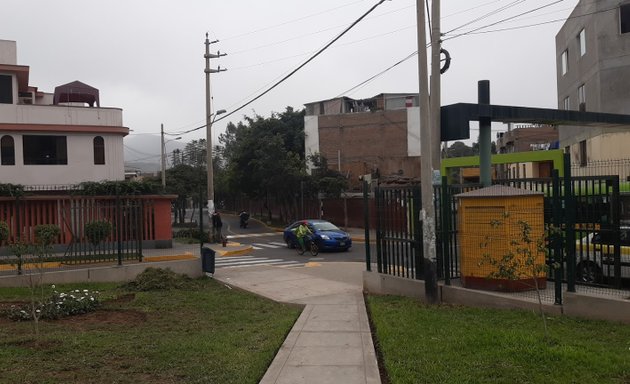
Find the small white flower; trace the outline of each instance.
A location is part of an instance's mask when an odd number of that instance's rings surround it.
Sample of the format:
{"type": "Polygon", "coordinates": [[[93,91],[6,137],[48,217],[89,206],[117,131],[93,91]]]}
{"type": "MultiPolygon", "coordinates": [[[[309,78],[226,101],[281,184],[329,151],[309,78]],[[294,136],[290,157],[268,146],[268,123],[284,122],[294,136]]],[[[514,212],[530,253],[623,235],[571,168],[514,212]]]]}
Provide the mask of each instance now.
{"type": "Polygon", "coordinates": [[[89,300],[94,301],[94,298],[92,297],[89,298],[91,299],[89,300]]]}
{"type": "Polygon", "coordinates": [[[38,309],[34,312],[39,313],[42,311],[38,309]]]}
{"type": "Polygon", "coordinates": [[[88,290],[86,289],[84,289],[83,292],[88,292],[88,290]]]}
{"type": "Polygon", "coordinates": [[[57,288],[56,287],[53,283],[52,288],[53,289],[57,288]]]}

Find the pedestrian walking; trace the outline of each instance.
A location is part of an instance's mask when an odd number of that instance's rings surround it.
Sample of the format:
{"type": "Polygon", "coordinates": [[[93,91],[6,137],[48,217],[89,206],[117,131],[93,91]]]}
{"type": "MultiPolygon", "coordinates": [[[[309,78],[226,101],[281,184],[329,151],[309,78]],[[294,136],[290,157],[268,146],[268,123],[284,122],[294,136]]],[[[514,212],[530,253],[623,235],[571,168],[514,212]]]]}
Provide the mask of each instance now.
{"type": "Polygon", "coordinates": [[[213,242],[217,242],[217,243],[222,241],[222,220],[220,214],[218,210],[215,210],[213,214],[212,215],[213,237],[213,242]]]}

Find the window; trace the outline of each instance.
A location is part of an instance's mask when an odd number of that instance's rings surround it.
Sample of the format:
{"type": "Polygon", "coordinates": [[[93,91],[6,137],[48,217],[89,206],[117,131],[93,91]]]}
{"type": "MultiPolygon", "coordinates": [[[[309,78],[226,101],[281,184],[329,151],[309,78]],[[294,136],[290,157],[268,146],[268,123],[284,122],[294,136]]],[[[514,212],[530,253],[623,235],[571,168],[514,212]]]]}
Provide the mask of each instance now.
{"type": "Polygon", "coordinates": [[[13,104],[13,101],[12,76],[8,75],[0,75],[0,104],[13,104]]]}
{"type": "Polygon", "coordinates": [[[568,50],[566,50],[562,53],[561,58],[561,74],[564,75],[568,72],[568,50]]]}
{"type": "Polygon", "coordinates": [[[630,32],[630,4],[625,4],[620,6],[620,31],[622,34],[630,32]]]}
{"type": "Polygon", "coordinates": [[[584,168],[587,164],[587,149],[586,142],[587,141],[583,140],[579,143],[579,157],[580,166],[584,168]]]}
{"type": "Polygon", "coordinates": [[[93,139],[94,160],[94,164],[96,165],[100,165],[105,164],[105,150],[104,141],[103,137],[99,136],[98,136],[93,139]]]}
{"type": "Polygon", "coordinates": [[[580,52],[580,56],[584,56],[586,52],[586,51],[585,30],[583,28],[579,33],[577,37],[578,41],[578,45],[580,52]]]}
{"type": "Polygon", "coordinates": [[[12,136],[6,135],[1,138],[0,143],[0,165],[15,165],[15,155],[14,140],[12,136]]]}
{"type": "Polygon", "coordinates": [[[566,110],[570,110],[570,96],[569,98],[568,96],[564,98],[564,103],[563,107],[565,107],[562,109],[566,110]]]}
{"type": "Polygon", "coordinates": [[[583,84],[578,87],[578,94],[579,110],[581,111],[585,111],[586,109],[586,102],[585,89],[585,85],[583,84]]]}
{"type": "Polygon", "coordinates": [[[67,154],[67,145],[65,136],[24,135],[23,140],[24,164],[27,165],[65,165],[68,163],[67,154]]]}

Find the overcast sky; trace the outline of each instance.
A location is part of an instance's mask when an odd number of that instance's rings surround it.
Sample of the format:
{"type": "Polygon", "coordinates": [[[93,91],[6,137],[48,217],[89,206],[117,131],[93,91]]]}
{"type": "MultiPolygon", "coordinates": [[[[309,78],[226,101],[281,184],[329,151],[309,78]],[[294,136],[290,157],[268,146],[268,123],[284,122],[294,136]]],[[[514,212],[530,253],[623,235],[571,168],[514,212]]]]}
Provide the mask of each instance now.
{"type": "MultiPolygon", "coordinates": [[[[372,7],[379,0],[243,0],[221,1],[123,0],[97,1],[3,0],[3,10],[0,14],[0,39],[17,41],[18,64],[31,66],[29,84],[47,92],[53,92],[55,86],[78,80],[100,89],[101,106],[123,108],[123,120],[134,136],[158,135],[162,122],[167,132],[183,131],[205,124],[204,42],[206,33],[219,43],[211,44],[211,52],[228,53],[225,57],[211,60],[211,67],[227,68],[226,72],[212,75],[213,109],[235,110],[301,64],[372,7]]],[[[442,0],[442,18],[443,46],[452,56],[451,68],[442,76],[442,106],[458,102],[477,102],[477,80],[488,79],[491,83],[491,103],[496,104],[557,108],[555,37],[563,22],[575,6],[578,0],[442,0]]],[[[263,97],[213,126],[215,140],[228,121],[239,122],[246,115],[270,116],[271,112],[282,112],[288,105],[298,109],[305,103],[337,97],[367,98],[382,93],[418,93],[417,61],[415,56],[359,88],[354,87],[417,51],[415,0],[387,0],[332,46],[293,76],[263,97]]],[[[205,129],[184,135],[182,142],[205,137],[205,129]]],[[[140,148],[136,150],[154,153],[156,149],[140,148]]]]}

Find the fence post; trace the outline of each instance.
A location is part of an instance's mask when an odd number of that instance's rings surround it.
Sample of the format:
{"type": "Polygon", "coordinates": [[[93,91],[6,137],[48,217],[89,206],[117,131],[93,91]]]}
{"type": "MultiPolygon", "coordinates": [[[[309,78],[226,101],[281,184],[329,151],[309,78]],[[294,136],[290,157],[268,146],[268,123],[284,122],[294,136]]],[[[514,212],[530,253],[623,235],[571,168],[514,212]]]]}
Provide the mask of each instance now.
{"type": "Polygon", "coordinates": [[[441,198],[441,225],[442,247],[442,263],[444,267],[444,277],[446,285],[451,285],[450,277],[450,238],[451,230],[450,232],[451,200],[448,188],[448,178],[443,175],[441,189],[442,189],[441,198]]]}
{"type": "Polygon", "coordinates": [[[560,267],[554,269],[555,302],[556,305],[562,305],[562,279],[563,273],[562,263],[563,259],[562,254],[561,238],[560,234],[555,231],[561,229],[561,222],[562,202],[560,194],[560,181],[558,169],[554,169],[552,175],[552,186],[553,190],[552,195],[553,225],[555,230],[552,234],[551,244],[552,248],[552,265],[556,266],[559,262],[560,267]]]}
{"type": "Polygon", "coordinates": [[[620,196],[619,181],[619,175],[615,175],[612,180],[613,186],[612,184],[613,193],[611,205],[612,222],[614,233],[613,232],[614,246],[614,273],[615,277],[614,282],[614,287],[617,289],[621,289],[621,263],[620,259],[621,255],[620,228],[620,216],[621,208],[619,194],[620,196]]]}
{"type": "Polygon", "coordinates": [[[383,201],[382,192],[380,188],[376,186],[374,196],[375,194],[376,210],[376,221],[377,219],[376,228],[376,246],[377,250],[376,254],[377,258],[377,269],[378,273],[383,273],[382,258],[382,248],[381,244],[382,240],[382,222],[381,217],[383,209],[382,206],[383,201]]]}
{"type": "Polygon", "coordinates": [[[117,224],[116,229],[117,227],[117,254],[118,266],[122,265],[122,228],[123,224],[122,219],[122,210],[120,198],[119,183],[117,180],[116,185],[116,218],[117,224]]]}
{"type": "Polygon", "coordinates": [[[413,198],[414,204],[413,215],[414,229],[415,263],[416,269],[415,274],[415,278],[419,280],[425,279],[425,261],[423,243],[423,224],[420,218],[420,211],[422,208],[422,194],[419,186],[413,186],[413,198]]]}
{"type": "Polygon", "coordinates": [[[145,202],[144,198],[140,198],[139,201],[139,219],[138,217],[139,225],[139,258],[139,262],[142,262],[143,258],[143,243],[145,231],[145,227],[144,224],[146,216],[145,215],[145,206],[144,202],[145,202]]]}
{"type": "MultiPolygon", "coordinates": [[[[364,179],[363,184],[364,213],[365,240],[366,267],[367,271],[371,272],[371,255],[370,250],[369,211],[369,204],[368,183],[364,179]]],[[[302,213],[303,211],[303,201],[302,203],[302,213]]]]}
{"type": "Polygon", "coordinates": [[[565,153],[563,162],[564,166],[564,189],[563,193],[564,201],[564,216],[565,223],[564,227],[566,243],[565,244],[564,261],[566,262],[567,276],[567,292],[575,292],[575,277],[576,255],[575,222],[575,202],[571,172],[570,154],[565,153]]]}

